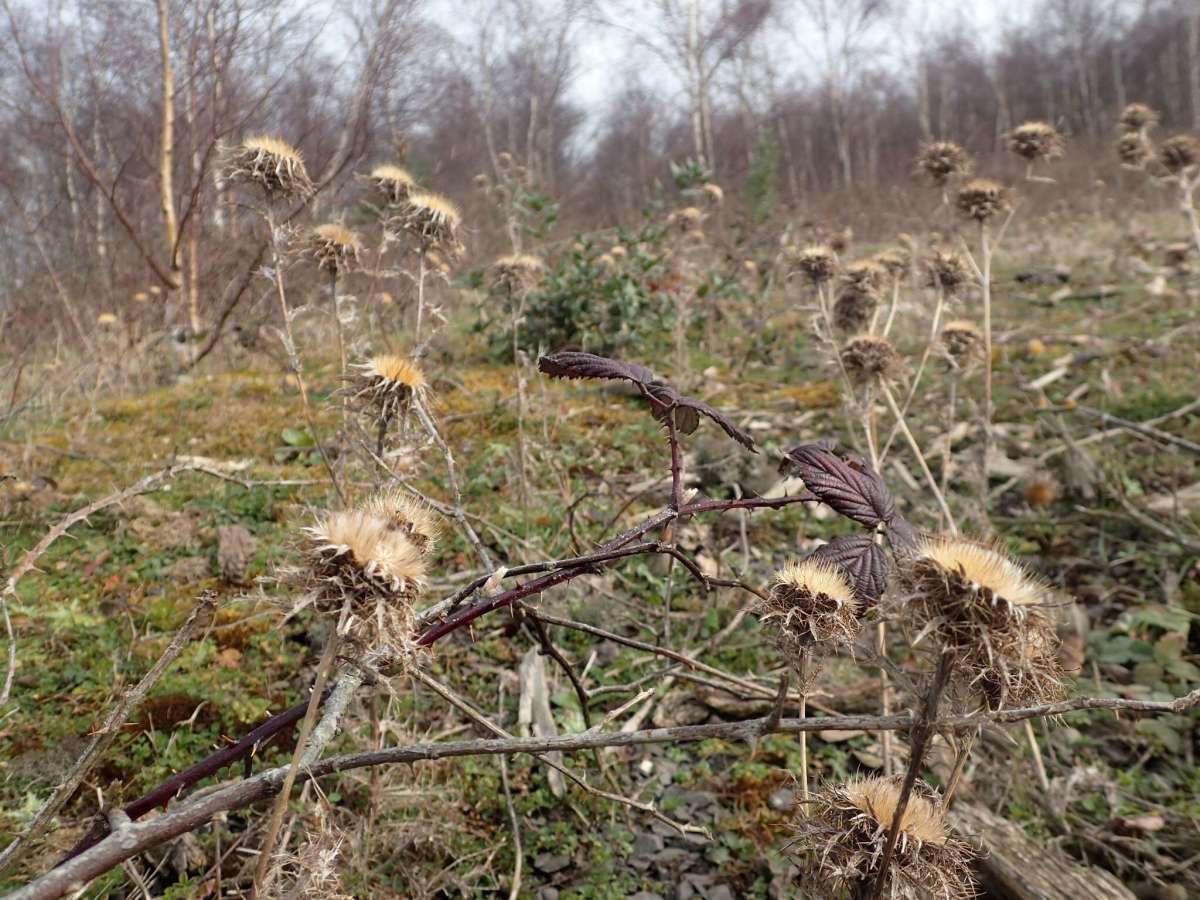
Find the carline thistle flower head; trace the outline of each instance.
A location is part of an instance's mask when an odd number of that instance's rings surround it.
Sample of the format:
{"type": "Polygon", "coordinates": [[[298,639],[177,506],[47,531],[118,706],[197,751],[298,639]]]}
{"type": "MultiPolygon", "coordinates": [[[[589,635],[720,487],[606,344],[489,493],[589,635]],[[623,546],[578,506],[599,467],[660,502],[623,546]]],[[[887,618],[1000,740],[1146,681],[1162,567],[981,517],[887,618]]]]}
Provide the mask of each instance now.
{"type": "Polygon", "coordinates": [[[1053,160],[1062,157],[1065,152],[1065,140],[1060,132],[1048,123],[1040,121],[1030,121],[1019,125],[1006,135],[1007,148],[1015,155],[1029,162],[1053,160]]]}
{"type": "Polygon", "coordinates": [[[405,413],[413,399],[423,393],[427,387],[427,381],[421,369],[411,359],[393,354],[382,354],[352,366],[353,372],[347,376],[346,385],[342,392],[356,409],[386,424],[396,416],[405,413]]]}
{"type": "Polygon", "coordinates": [[[504,292],[512,293],[527,290],[538,282],[545,270],[545,265],[539,257],[528,254],[510,254],[496,259],[492,265],[492,282],[494,287],[504,292]]]}
{"type": "Polygon", "coordinates": [[[302,198],[312,193],[313,187],[300,152],[286,141],[270,136],[248,137],[229,154],[227,165],[227,177],[231,180],[259,187],[269,200],[302,198]]]}
{"type": "Polygon", "coordinates": [[[884,338],[870,335],[862,335],[847,342],[840,351],[841,361],[850,376],[859,381],[871,381],[877,379],[889,379],[895,375],[900,365],[900,357],[891,342],[884,338]]]}
{"type": "Polygon", "coordinates": [[[930,287],[939,289],[952,296],[957,294],[971,279],[972,275],[968,264],[960,254],[948,251],[934,250],[922,261],[926,276],[926,284],[930,287]]]}
{"type": "MultiPolygon", "coordinates": [[[[859,897],[875,883],[901,795],[900,777],[871,777],[825,786],[814,794],[805,811],[793,822],[793,837],[787,848],[802,872],[805,886],[819,889],[819,896],[832,898],[859,897]]],[[[968,845],[953,835],[935,791],[921,780],[915,783],[902,816],[896,846],[885,877],[883,896],[893,900],[964,900],[976,896],[970,866],[973,853],[968,845]]]]}
{"type": "Polygon", "coordinates": [[[403,203],[417,186],[415,180],[407,170],[400,166],[393,164],[381,164],[374,167],[369,174],[368,179],[377,192],[381,195],[388,206],[397,206],[403,203]]]}
{"type": "Polygon", "coordinates": [[[838,269],[837,257],[832,248],[825,244],[814,244],[803,247],[797,254],[794,259],[795,268],[803,274],[813,283],[818,285],[826,283],[833,279],[837,273],[838,269]]]}
{"type": "Polygon", "coordinates": [[[952,535],[940,535],[924,539],[898,571],[908,615],[917,629],[931,632],[943,650],[955,654],[955,677],[970,691],[979,693],[993,710],[1006,705],[1030,705],[1059,699],[1064,692],[1063,675],[1057,656],[1058,643],[1054,625],[1047,612],[1051,596],[1045,585],[1008,557],[986,545],[952,535]]]}
{"type": "Polygon", "coordinates": [[[856,334],[865,330],[870,323],[879,305],[879,301],[876,293],[863,291],[852,286],[846,286],[840,292],[834,304],[832,315],[834,326],[840,331],[847,334],[856,334]]]}
{"type": "Polygon", "coordinates": [[[309,253],[321,269],[332,274],[342,274],[358,261],[362,250],[362,245],[357,235],[340,223],[327,223],[314,228],[309,238],[308,245],[309,253]]]}
{"type": "Polygon", "coordinates": [[[938,141],[922,144],[916,160],[916,169],[926,176],[934,186],[942,187],[953,178],[964,176],[969,173],[971,166],[970,157],[964,149],[956,143],[948,141],[938,141]]]}
{"type": "Polygon", "coordinates": [[[448,199],[440,195],[423,191],[411,192],[390,220],[393,227],[414,237],[424,249],[456,254],[461,250],[458,234],[461,223],[461,216],[456,205],[448,199]]]}
{"type": "Polygon", "coordinates": [[[759,608],[758,614],[761,621],[774,627],[777,642],[783,655],[793,663],[797,663],[801,653],[814,648],[832,650],[850,646],[859,630],[859,603],[852,586],[843,571],[828,562],[812,558],[788,563],[775,573],[766,599],[759,608]]]}
{"type": "Polygon", "coordinates": [[[992,218],[1008,206],[1008,191],[1004,186],[990,179],[978,178],[966,183],[957,193],[956,202],[959,211],[965,216],[982,223],[992,218]]]}
{"type": "Polygon", "coordinates": [[[1122,131],[1135,133],[1144,131],[1155,125],[1159,118],[1157,111],[1145,104],[1139,103],[1131,103],[1126,106],[1119,117],[1119,126],[1122,131]]]}

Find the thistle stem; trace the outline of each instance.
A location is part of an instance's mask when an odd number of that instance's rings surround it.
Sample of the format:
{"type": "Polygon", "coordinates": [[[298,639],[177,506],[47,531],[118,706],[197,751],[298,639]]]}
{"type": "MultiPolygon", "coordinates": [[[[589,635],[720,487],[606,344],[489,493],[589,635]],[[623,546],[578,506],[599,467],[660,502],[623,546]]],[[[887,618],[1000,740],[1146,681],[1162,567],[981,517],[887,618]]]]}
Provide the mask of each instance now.
{"type": "Polygon", "coordinates": [[[417,300],[417,306],[413,344],[418,356],[420,352],[425,293],[426,267],[426,249],[423,244],[418,253],[417,300]]]}
{"type": "Polygon", "coordinates": [[[908,426],[902,412],[896,402],[886,382],[881,381],[881,387],[886,401],[902,433],[905,437],[918,462],[924,476],[937,501],[951,533],[957,533],[957,526],[943,493],[929,467],[919,445],[908,426]]]}

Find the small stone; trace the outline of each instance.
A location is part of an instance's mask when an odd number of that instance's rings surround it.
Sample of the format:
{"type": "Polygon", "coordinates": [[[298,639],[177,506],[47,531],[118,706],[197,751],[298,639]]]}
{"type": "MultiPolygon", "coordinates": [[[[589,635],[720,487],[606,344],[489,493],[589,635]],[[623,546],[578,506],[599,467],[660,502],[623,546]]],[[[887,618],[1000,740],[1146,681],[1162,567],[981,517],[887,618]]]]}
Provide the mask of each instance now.
{"type": "Polygon", "coordinates": [[[633,846],[633,853],[640,855],[650,855],[656,853],[664,848],[664,841],[662,836],[651,833],[639,833],[636,837],[633,846]]]}
{"type": "Polygon", "coordinates": [[[218,564],[222,576],[229,584],[241,584],[245,582],[250,565],[254,558],[256,543],[248,529],[238,524],[220,526],[217,530],[218,542],[218,564]]]}
{"type": "Polygon", "coordinates": [[[536,896],[538,900],[558,900],[560,893],[557,888],[547,886],[539,889],[539,890],[536,896]]]}
{"type": "Polygon", "coordinates": [[[559,855],[548,853],[543,853],[534,858],[533,864],[536,869],[546,874],[553,874],[568,868],[572,863],[571,857],[564,855],[559,855]]]}
{"type": "Polygon", "coordinates": [[[714,886],[705,892],[705,900],[734,900],[734,894],[728,885],[724,884],[719,884],[714,886]]]}
{"type": "Polygon", "coordinates": [[[655,768],[654,762],[648,758],[643,758],[638,765],[638,773],[643,777],[649,777],[654,774],[655,768]]]}

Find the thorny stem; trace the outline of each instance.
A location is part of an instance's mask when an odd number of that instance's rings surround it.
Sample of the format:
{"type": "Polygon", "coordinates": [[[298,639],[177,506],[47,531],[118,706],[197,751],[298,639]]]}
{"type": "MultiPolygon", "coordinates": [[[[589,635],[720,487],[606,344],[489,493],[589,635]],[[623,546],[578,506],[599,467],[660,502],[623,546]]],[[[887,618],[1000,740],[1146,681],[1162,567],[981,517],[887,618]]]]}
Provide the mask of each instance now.
{"type": "Polygon", "coordinates": [[[1193,195],[1199,181],[1190,179],[1182,174],[1179,177],[1180,195],[1180,204],[1189,224],[1193,240],[1198,252],[1200,252],[1200,219],[1195,208],[1193,195]]]}
{"type": "MultiPolygon", "coordinates": [[[[127,859],[205,824],[221,812],[242,808],[276,793],[287,769],[283,766],[233,783],[187,801],[147,822],[133,822],[9,896],[11,900],[40,900],[62,896],[73,885],[91,880],[127,859]]],[[[591,732],[553,737],[500,740],[491,739],[430,743],[362,752],[328,758],[305,768],[300,777],[307,779],[372,766],[481,755],[553,752],[713,739],[750,740],[763,734],[772,715],[756,719],[630,732],[591,732]]],[[[1200,689],[1174,701],[1156,701],[1085,697],[1037,706],[925,721],[930,730],[964,728],[1058,715],[1077,709],[1121,709],[1180,714],[1200,705],[1200,689]]],[[[923,723],[909,715],[892,716],[833,716],[803,720],[779,718],[773,729],[780,734],[822,730],[915,731],[923,723]]]]}
{"type": "Polygon", "coordinates": [[[981,467],[981,496],[982,514],[986,523],[986,502],[988,483],[988,467],[994,440],[993,424],[994,414],[993,381],[993,348],[991,294],[991,248],[989,240],[989,232],[986,221],[980,221],[980,242],[981,252],[979,269],[984,321],[984,352],[985,356],[984,411],[983,445],[981,467]]]}
{"type": "Polygon", "coordinates": [[[277,298],[280,306],[289,365],[296,379],[301,398],[306,421],[317,450],[340,502],[344,505],[346,501],[333,467],[318,434],[309,396],[291,326],[291,314],[287,302],[283,279],[283,263],[279,247],[278,232],[273,213],[269,207],[263,212],[270,234],[270,243],[277,298]]]}
{"type": "MultiPolygon", "coordinates": [[[[879,671],[880,693],[880,714],[887,717],[890,713],[890,689],[888,671],[881,665],[879,671]]],[[[881,746],[884,775],[889,776],[893,773],[893,744],[891,732],[884,732],[881,738],[881,746]]],[[[876,651],[881,659],[886,659],[886,623],[880,619],[876,626],[876,651]]]]}
{"type": "Polygon", "coordinates": [[[953,655],[943,652],[927,695],[925,705],[920,719],[911,730],[909,736],[910,751],[907,770],[892,818],[887,840],[870,900],[881,900],[888,880],[890,865],[911,793],[921,769],[929,740],[933,733],[939,704],[953,666],[953,655]]]}
{"type": "Polygon", "coordinates": [[[893,326],[898,307],[898,303],[901,287],[901,278],[898,276],[893,279],[892,286],[892,296],[889,311],[882,333],[882,337],[888,337],[893,326]]]}
{"type": "Polygon", "coordinates": [[[908,426],[902,411],[897,404],[889,386],[885,381],[881,381],[881,387],[886,401],[892,413],[896,419],[896,423],[905,437],[918,462],[921,469],[947,523],[947,527],[951,533],[957,533],[957,526],[943,494],[927,463],[919,445],[908,426]]]}

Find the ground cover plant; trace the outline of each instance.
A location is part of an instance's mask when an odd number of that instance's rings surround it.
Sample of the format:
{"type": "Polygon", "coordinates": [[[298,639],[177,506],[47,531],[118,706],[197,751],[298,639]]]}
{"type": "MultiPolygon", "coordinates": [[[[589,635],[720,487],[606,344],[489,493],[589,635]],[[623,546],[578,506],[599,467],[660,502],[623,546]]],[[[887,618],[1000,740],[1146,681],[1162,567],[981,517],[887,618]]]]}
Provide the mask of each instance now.
{"type": "MultiPolygon", "coordinates": [[[[808,219],[772,207],[773,179],[785,165],[758,144],[741,186],[719,181],[705,101],[696,100],[696,154],[666,164],[647,201],[612,228],[569,215],[535,146],[490,134],[471,200],[404,142],[356,158],[354,126],[312,167],[298,129],[238,127],[166,168],[195,180],[192,200],[157,175],[173,235],[165,261],[115,189],[108,198],[143,268],[158,269],[180,324],[139,312],[87,324],[68,301],[59,311],[72,336],[45,329],[2,365],[0,532],[3,536],[0,885],[14,897],[888,897],[1184,897],[1196,892],[1199,528],[1195,190],[1200,160],[1191,136],[1159,137],[1160,113],[1140,102],[1112,110],[1098,157],[1049,120],[1011,121],[991,152],[966,130],[906,143],[902,195],[876,198],[865,217],[808,219]],[[220,269],[221,303],[204,305],[187,223],[218,209],[243,251],[220,269]],[[1072,166],[1106,173],[1086,201],[1071,199],[1072,166]]],[[[47,109],[59,102],[31,46],[12,51],[47,109]]],[[[399,57],[389,29],[363,43],[372,78],[399,57]]],[[[164,48],[176,13],[159,5],[164,48]]],[[[196,32],[220,46],[216,20],[196,32]]]]}

